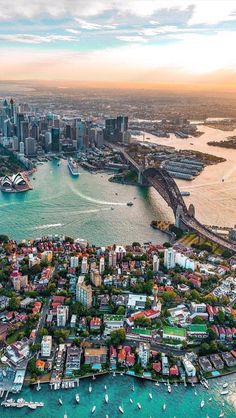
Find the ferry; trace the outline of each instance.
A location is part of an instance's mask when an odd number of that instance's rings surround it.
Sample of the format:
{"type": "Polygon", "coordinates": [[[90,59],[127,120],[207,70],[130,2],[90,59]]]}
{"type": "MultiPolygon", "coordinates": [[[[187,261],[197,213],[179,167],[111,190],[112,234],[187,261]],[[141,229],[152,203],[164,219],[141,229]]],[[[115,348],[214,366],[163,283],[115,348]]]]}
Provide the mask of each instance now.
{"type": "Polygon", "coordinates": [[[77,162],[70,157],[68,160],[68,167],[70,171],[73,176],[79,176],[78,166],[77,162]]]}
{"type": "Polygon", "coordinates": [[[105,403],[107,403],[108,405],[109,399],[107,392],[105,395],[105,403]]]}

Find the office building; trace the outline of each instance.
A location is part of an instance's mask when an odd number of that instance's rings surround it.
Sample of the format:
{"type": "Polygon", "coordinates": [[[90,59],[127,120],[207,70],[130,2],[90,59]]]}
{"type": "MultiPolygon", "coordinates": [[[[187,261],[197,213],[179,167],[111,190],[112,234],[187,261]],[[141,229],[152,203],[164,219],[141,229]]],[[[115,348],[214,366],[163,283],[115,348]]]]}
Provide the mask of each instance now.
{"type": "Polygon", "coordinates": [[[52,336],[48,335],[44,335],[41,342],[41,353],[42,357],[50,357],[52,348],[52,336]]]}
{"type": "Polygon", "coordinates": [[[34,138],[29,137],[25,139],[25,155],[28,157],[35,157],[37,153],[36,148],[36,142],[34,138]]]}
{"type": "Polygon", "coordinates": [[[25,121],[24,120],[24,114],[22,113],[17,113],[16,118],[16,133],[19,140],[23,139],[21,137],[21,122],[25,121]]]}
{"type": "Polygon", "coordinates": [[[57,326],[60,327],[65,327],[66,323],[67,323],[69,311],[69,307],[67,306],[61,305],[63,306],[57,306],[57,326]]]}
{"type": "Polygon", "coordinates": [[[173,248],[166,248],[164,252],[164,266],[168,269],[176,268],[175,267],[176,263],[175,262],[175,250],[174,252],[173,248]]]}
{"type": "Polygon", "coordinates": [[[139,363],[140,363],[142,367],[146,368],[150,357],[150,344],[145,342],[140,342],[139,345],[138,355],[139,363]]]}
{"type": "Polygon", "coordinates": [[[105,261],[104,257],[101,257],[99,263],[99,270],[100,274],[103,274],[105,269],[105,261]]]}
{"type": "Polygon", "coordinates": [[[95,287],[97,287],[101,286],[102,282],[101,276],[98,270],[96,269],[92,269],[90,273],[90,278],[95,287]]]}
{"type": "Polygon", "coordinates": [[[87,259],[87,257],[83,257],[81,267],[81,274],[86,274],[88,270],[87,259]]]}
{"type": "Polygon", "coordinates": [[[72,256],[70,259],[70,267],[73,268],[77,268],[79,264],[79,258],[75,256],[72,256]]]}
{"type": "Polygon", "coordinates": [[[158,256],[155,254],[153,256],[153,273],[157,273],[159,270],[159,265],[160,261],[158,256]]]}
{"type": "Polygon", "coordinates": [[[88,287],[85,283],[81,283],[79,279],[78,280],[76,288],[76,301],[80,302],[82,305],[88,308],[91,308],[92,306],[92,288],[89,284],[88,287]]]}
{"type": "Polygon", "coordinates": [[[51,130],[51,150],[56,153],[60,152],[60,128],[56,128],[54,126],[51,130]]]}
{"type": "Polygon", "coordinates": [[[20,137],[19,139],[23,141],[27,138],[29,137],[29,122],[27,120],[23,120],[22,122],[21,120],[20,127],[20,137]]]}

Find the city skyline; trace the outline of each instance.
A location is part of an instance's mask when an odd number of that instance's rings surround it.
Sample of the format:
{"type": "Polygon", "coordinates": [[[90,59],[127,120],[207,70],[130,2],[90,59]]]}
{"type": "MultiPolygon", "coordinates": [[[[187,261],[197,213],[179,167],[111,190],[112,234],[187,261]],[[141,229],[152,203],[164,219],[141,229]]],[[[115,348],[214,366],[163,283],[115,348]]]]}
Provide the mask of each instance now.
{"type": "Polygon", "coordinates": [[[60,1],[56,6],[40,0],[35,5],[28,1],[12,1],[10,5],[6,5],[0,0],[1,11],[0,16],[1,25],[0,38],[2,61],[0,80],[59,80],[64,82],[60,86],[87,84],[96,87],[123,87],[197,89],[236,90],[236,60],[232,52],[232,47],[236,38],[236,6],[234,2],[184,0],[152,1],[147,0],[109,1],[104,0],[76,1],[60,1]]]}

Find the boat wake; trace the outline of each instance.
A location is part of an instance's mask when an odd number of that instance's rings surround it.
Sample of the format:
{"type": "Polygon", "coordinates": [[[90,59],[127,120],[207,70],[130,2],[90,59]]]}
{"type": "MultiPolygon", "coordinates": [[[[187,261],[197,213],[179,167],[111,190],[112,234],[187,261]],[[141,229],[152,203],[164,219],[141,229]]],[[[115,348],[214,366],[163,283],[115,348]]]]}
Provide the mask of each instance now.
{"type": "Polygon", "coordinates": [[[122,206],[126,206],[126,203],[120,202],[115,202],[103,201],[96,199],[93,198],[89,196],[87,196],[82,193],[76,189],[70,184],[69,185],[69,186],[72,192],[80,197],[85,200],[102,205],[122,206]]]}
{"type": "Polygon", "coordinates": [[[32,228],[32,229],[37,230],[50,228],[55,227],[60,227],[64,226],[64,224],[58,223],[54,224],[46,224],[37,226],[32,228]]]}

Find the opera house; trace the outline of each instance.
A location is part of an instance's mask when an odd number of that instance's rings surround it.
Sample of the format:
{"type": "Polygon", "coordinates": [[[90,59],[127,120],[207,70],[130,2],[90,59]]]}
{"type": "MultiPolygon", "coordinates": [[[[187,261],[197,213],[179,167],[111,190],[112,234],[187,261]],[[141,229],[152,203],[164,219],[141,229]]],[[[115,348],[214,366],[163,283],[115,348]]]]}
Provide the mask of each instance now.
{"type": "Polygon", "coordinates": [[[0,187],[1,191],[6,192],[21,192],[26,191],[32,189],[32,188],[26,176],[22,173],[18,173],[11,176],[6,176],[1,179],[0,183],[0,187]]]}

